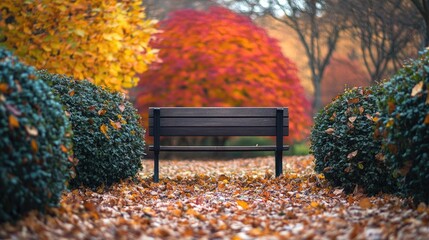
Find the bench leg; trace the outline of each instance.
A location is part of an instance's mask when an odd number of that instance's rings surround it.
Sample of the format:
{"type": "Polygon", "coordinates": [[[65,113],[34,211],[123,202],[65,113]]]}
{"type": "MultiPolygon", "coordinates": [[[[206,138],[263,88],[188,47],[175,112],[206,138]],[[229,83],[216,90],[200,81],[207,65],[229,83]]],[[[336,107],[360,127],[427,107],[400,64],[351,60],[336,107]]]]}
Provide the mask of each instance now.
{"type": "Polygon", "coordinates": [[[158,183],[159,181],[159,151],[154,151],[154,173],[153,178],[154,182],[158,183]]]}
{"type": "Polygon", "coordinates": [[[276,175],[274,176],[279,177],[282,173],[282,163],[283,151],[276,151],[275,154],[275,173],[276,175]]]}

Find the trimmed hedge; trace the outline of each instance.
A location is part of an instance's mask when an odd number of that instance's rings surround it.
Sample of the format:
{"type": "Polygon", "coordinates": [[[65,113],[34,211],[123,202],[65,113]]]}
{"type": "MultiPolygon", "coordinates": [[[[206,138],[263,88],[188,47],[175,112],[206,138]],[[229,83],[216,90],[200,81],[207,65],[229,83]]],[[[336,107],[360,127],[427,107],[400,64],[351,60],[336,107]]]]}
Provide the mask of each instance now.
{"type": "Polygon", "coordinates": [[[110,92],[85,80],[79,81],[69,77],[61,75],[53,75],[46,72],[39,72],[41,78],[51,85],[55,94],[59,96],[69,115],[73,131],[74,156],[78,162],[76,169],[76,177],[70,181],[73,188],[83,185],[93,188],[103,185],[108,186],[125,178],[132,177],[141,169],[141,161],[144,155],[144,130],[140,123],[140,117],[135,109],[130,102],[126,101],[124,95],[110,92]]]}
{"type": "Polygon", "coordinates": [[[374,138],[374,130],[375,126],[374,117],[377,111],[377,104],[376,100],[379,94],[379,89],[377,86],[368,88],[355,88],[347,90],[328,105],[316,116],[314,126],[311,133],[311,150],[314,155],[316,160],[316,164],[315,168],[317,172],[323,173],[328,181],[335,186],[344,188],[346,192],[352,192],[356,186],[362,187],[369,194],[375,194],[381,191],[390,192],[394,190],[388,170],[386,167],[381,149],[381,140],[374,138]]]}
{"type": "Polygon", "coordinates": [[[56,101],[49,87],[42,81],[36,77],[34,69],[23,64],[8,51],[0,48],[0,147],[1,151],[0,158],[0,222],[15,220],[31,210],[35,209],[44,211],[46,207],[57,205],[61,194],[69,177],[71,165],[68,158],[71,148],[71,137],[70,126],[60,103],[56,101]]]}
{"type": "Polygon", "coordinates": [[[409,196],[413,196],[416,202],[424,202],[429,203],[429,97],[428,93],[429,85],[429,52],[425,51],[418,59],[409,62],[395,75],[388,81],[383,84],[383,93],[380,98],[379,104],[380,112],[380,118],[377,124],[379,127],[375,133],[383,139],[383,144],[386,156],[386,162],[402,191],[409,196]]]}

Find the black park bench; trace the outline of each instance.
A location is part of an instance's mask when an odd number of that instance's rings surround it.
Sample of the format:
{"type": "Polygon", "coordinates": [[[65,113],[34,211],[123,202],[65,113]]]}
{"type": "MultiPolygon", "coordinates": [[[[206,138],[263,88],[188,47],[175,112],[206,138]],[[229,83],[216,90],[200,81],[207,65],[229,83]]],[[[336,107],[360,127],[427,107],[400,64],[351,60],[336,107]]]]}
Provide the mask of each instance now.
{"type": "Polygon", "coordinates": [[[149,107],[149,135],[154,137],[154,145],[149,145],[149,150],[154,152],[154,182],[159,182],[159,153],[162,151],[275,151],[275,171],[276,177],[282,174],[282,161],[283,151],[289,149],[289,146],[283,144],[283,137],[288,136],[289,128],[288,108],[264,107],[149,107]],[[167,137],[170,136],[276,136],[276,145],[256,146],[166,146],[160,145],[160,137],[167,137]]]}

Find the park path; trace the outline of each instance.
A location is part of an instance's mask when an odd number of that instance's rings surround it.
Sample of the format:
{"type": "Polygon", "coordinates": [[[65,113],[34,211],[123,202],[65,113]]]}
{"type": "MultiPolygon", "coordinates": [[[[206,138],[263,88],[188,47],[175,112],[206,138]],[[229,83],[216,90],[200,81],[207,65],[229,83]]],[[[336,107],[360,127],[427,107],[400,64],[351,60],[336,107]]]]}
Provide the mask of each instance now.
{"type": "Polygon", "coordinates": [[[125,181],[108,188],[100,188],[95,191],[82,188],[64,194],[59,208],[50,209],[48,215],[41,216],[35,212],[15,224],[0,224],[0,238],[51,239],[71,238],[78,239],[252,239],[429,239],[429,208],[422,204],[414,206],[409,200],[383,194],[373,197],[366,196],[358,190],[351,194],[346,194],[340,189],[330,187],[322,176],[313,172],[313,156],[301,156],[299,157],[284,157],[283,161],[285,174],[279,178],[273,178],[274,161],[272,157],[223,161],[215,160],[177,160],[161,161],[160,170],[161,182],[156,184],[151,181],[153,163],[149,160],[143,161],[144,169],[134,181],[125,181]]]}

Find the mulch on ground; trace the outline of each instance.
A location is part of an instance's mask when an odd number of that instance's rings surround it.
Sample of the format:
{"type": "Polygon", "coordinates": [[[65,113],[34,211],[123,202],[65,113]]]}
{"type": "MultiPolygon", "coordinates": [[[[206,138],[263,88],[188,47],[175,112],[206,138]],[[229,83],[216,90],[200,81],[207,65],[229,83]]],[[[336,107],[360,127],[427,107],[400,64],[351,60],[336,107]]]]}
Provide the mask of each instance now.
{"type": "Polygon", "coordinates": [[[422,203],[415,207],[410,200],[383,193],[369,198],[358,189],[353,194],[345,194],[342,189],[330,187],[322,176],[313,171],[313,156],[308,156],[283,158],[284,174],[281,178],[274,178],[274,158],[239,159],[226,161],[212,160],[167,160],[160,163],[160,183],[153,183],[151,176],[153,172],[153,164],[151,160],[143,161],[144,169],[136,179],[124,181],[109,187],[92,190],[83,187],[63,194],[60,207],[49,209],[45,216],[33,211],[19,222],[0,225],[0,239],[135,239],[332,239],[429,239],[429,208],[422,203]]]}

